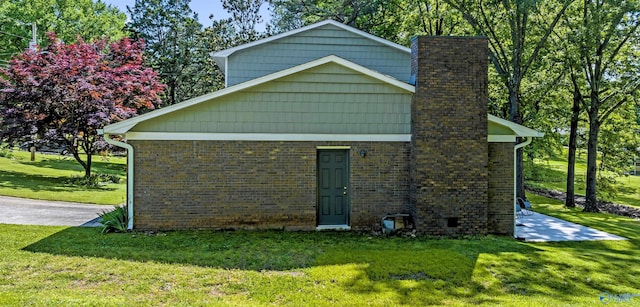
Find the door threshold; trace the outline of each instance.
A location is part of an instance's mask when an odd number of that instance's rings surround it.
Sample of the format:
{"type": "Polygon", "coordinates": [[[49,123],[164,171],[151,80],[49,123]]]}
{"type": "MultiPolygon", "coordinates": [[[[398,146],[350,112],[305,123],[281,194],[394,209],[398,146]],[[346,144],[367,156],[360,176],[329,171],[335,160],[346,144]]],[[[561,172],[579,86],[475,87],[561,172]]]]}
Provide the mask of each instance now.
{"type": "Polygon", "coordinates": [[[324,230],[351,230],[351,227],[348,225],[318,225],[315,229],[319,231],[324,230]]]}

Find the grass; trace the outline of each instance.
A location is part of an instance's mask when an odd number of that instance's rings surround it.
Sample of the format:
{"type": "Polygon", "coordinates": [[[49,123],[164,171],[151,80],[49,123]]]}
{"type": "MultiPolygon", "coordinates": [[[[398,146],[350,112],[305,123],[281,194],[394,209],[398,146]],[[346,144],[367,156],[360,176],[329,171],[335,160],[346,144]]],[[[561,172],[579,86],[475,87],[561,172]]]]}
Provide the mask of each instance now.
{"type": "Polygon", "coordinates": [[[72,157],[36,153],[36,161],[30,161],[30,153],[16,150],[11,152],[11,157],[0,157],[0,195],[37,199],[52,200],[111,205],[123,203],[126,193],[126,185],[125,181],[126,171],[126,158],[110,157],[108,161],[103,160],[100,156],[94,156],[92,173],[116,174],[122,177],[121,184],[110,184],[96,188],[73,185],[64,182],[72,176],[84,176],[84,170],[72,157]]]}
{"type": "MultiPolygon", "coordinates": [[[[564,208],[561,202],[529,194],[537,211],[630,238],[626,241],[539,243],[522,243],[506,237],[475,237],[455,240],[426,238],[383,238],[348,232],[306,233],[284,232],[234,232],[182,231],[163,233],[132,233],[103,235],[95,228],[0,225],[0,305],[16,306],[31,305],[146,306],[166,305],[175,306],[209,305],[230,306],[304,305],[321,306],[469,305],[506,306],[590,306],[600,304],[600,293],[621,294],[640,294],[640,265],[640,221],[606,214],[592,214],[564,208]]],[[[29,161],[28,153],[15,151],[11,159],[0,157],[0,195],[109,204],[121,203],[125,193],[125,182],[93,189],[62,184],[71,175],[82,175],[82,168],[72,159],[39,154],[36,161],[29,161]]],[[[529,183],[563,191],[566,162],[559,158],[537,163],[534,174],[538,180],[529,183]]],[[[623,178],[621,186],[626,192],[619,194],[615,201],[640,206],[640,196],[632,190],[640,186],[640,177],[623,178]]],[[[116,158],[101,162],[97,156],[93,172],[125,175],[125,160],[116,158]]],[[[640,305],[640,296],[624,305],[640,305]]],[[[584,164],[578,164],[578,173],[584,173],[584,164]]]]}
{"type": "MultiPolygon", "coordinates": [[[[553,157],[543,160],[535,160],[533,164],[527,164],[525,168],[528,168],[526,182],[529,186],[551,190],[566,191],[567,158],[566,154],[562,156],[553,157]]],[[[640,176],[629,175],[617,178],[614,187],[617,191],[616,195],[606,200],[616,203],[629,205],[640,208],[640,176]]],[[[585,195],[586,169],[586,161],[584,156],[577,156],[575,185],[576,194],[585,195]]],[[[599,193],[598,197],[602,197],[602,193],[599,193]]]]}
{"type": "MultiPolygon", "coordinates": [[[[602,214],[589,214],[563,208],[561,203],[532,195],[535,206],[541,211],[630,238],[626,241],[539,243],[522,243],[506,237],[476,237],[463,239],[395,238],[374,237],[348,232],[297,233],[293,232],[236,232],[182,231],[150,234],[138,233],[101,235],[98,228],[73,228],[34,226],[0,225],[0,305],[46,305],[135,306],[176,305],[262,306],[273,305],[296,306],[387,306],[404,305],[413,306],[436,305],[466,306],[470,305],[539,306],[592,306],[598,304],[601,292],[616,294],[640,294],[640,267],[636,264],[640,256],[640,222],[621,217],[602,214]]],[[[640,305],[640,296],[627,305],[640,305]]]]}

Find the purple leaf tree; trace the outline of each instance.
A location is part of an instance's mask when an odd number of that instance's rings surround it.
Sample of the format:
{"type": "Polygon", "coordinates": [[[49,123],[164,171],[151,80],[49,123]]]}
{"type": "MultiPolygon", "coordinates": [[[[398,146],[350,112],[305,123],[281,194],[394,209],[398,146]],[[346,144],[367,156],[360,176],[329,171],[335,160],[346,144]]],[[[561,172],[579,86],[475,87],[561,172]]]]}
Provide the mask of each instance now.
{"type": "Polygon", "coordinates": [[[97,130],[111,123],[117,122],[157,107],[161,101],[159,96],[166,86],[159,81],[157,73],[144,65],[143,53],[144,47],[142,41],[135,41],[125,38],[109,45],[104,39],[89,44],[80,39],[75,43],[67,45],[56,38],[54,33],[49,33],[47,47],[34,50],[27,50],[10,61],[8,67],[0,70],[0,141],[10,144],[31,141],[42,143],[55,143],[66,148],[84,169],[86,177],[90,176],[92,156],[105,144],[101,136],[97,135],[97,130]],[[86,159],[82,160],[81,153],[86,153],[86,159]]]}

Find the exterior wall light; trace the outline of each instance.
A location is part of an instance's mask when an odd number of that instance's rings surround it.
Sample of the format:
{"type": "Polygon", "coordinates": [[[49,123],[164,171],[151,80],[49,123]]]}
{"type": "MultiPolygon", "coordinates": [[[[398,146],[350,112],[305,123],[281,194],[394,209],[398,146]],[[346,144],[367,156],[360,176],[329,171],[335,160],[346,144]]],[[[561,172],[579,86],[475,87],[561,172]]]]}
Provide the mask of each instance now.
{"type": "Polygon", "coordinates": [[[362,149],[359,151],[359,155],[364,158],[366,155],[366,151],[365,149],[362,149]]]}

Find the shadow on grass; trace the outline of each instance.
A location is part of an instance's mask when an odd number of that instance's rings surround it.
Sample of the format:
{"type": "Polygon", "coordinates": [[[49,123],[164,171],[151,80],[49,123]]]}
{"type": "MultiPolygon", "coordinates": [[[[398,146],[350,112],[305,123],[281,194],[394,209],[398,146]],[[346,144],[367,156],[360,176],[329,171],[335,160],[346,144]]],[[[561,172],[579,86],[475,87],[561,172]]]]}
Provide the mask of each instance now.
{"type": "Polygon", "coordinates": [[[73,227],[65,229],[27,246],[23,250],[38,253],[83,257],[95,257],[142,262],[152,262],[265,272],[255,276],[255,282],[262,284],[260,291],[283,291],[269,288],[274,279],[294,283],[296,278],[305,278],[297,282],[313,283],[360,295],[387,295],[392,292],[393,303],[415,305],[445,305],[451,297],[475,304],[501,305],[511,295],[551,298],[553,303],[571,304],[579,297],[592,294],[595,303],[597,293],[621,293],[621,286],[627,289],[640,289],[640,266],[633,265],[640,256],[637,241],[609,241],[542,243],[521,243],[505,237],[493,237],[466,239],[382,238],[353,233],[331,232],[323,233],[269,232],[243,232],[181,231],[153,234],[137,233],[101,235],[98,228],[73,227]],[[290,271],[291,274],[270,274],[278,271],[290,271]]]}
{"type": "MultiPolygon", "coordinates": [[[[136,233],[100,235],[99,229],[81,228],[66,228],[23,249],[31,252],[82,257],[96,257],[143,262],[153,262],[211,267],[235,270],[264,271],[292,271],[304,269],[315,282],[325,282],[342,290],[359,294],[394,293],[393,298],[397,304],[444,304],[450,297],[465,298],[477,304],[498,304],[503,293],[547,295],[569,302],[572,296],[583,293],[585,285],[574,287],[565,285],[565,277],[555,277],[548,266],[557,266],[561,271],[572,266],[570,259],[556,260],[553,252],[540,249],[534,244],[521,243],[505,237],[494,237],[467,239],[381,238],[352,233],[242,232],[181,231],[153,234],[136,233]],[[541,283],[549,288],[540,288],[541,283]]],[[[578,243],[564,245],[562,249],[577,250],[587,258],[598,252],[583,254],[590,249],[607,248],[593,243],[583,250],[578,243]]],[[[614,253],[602,252],[596,256],[611,266],[621,265],[620,259],[614,253]]],[[[590,268],[577,267],[570,271],[576,274],[589,273],[590,268]]],[[[260,275],[268,285],[271,275],[260,275]]],[[[601,289],[608,290],[603,284],[597,284],[601,289]]]]}
{"type": "Polygon", "coordinates": [[[510,259],[495,259],[494,263],[501,267],[497,276],[501,281],[508,292],[525,296],[553,298],[556,302],[547,305],[573,305],[578,300],[588,302],[593,305],[600,304],[599,294],[604,292],[613,293],[625,293],[639,288],[640,282],[636,277],[640,272],[633,264],[639,253],[630,251],[637,248],[637,244],[628,242],[614,243],[599,241],[597,242],[577,242],[554,244],[550,244],[545,252],[539,252],[510,259]],[[624,253],[611,245],[625,246],[624,253]]]}
{"type": "Polygon", "coordinates": [[[5,171],[0,171],[0,182],[4,188],[21,189],[28,189],[34,192],[43,191],[114,191],[118,188],[108,186],[92,187],[72,185],[64,182],[70,178],[65,176],[61,177],[44,176],[35,174],[26,174],[21,172],[5,171]]]}
{"type": "MultiPolygon", "coordinates": [[[[69,171],[85,172],[83,168],[74,158],[66,157],[63,159],[50,157],[52,158],[49,158],[34,162],[28,161],[20,161],[19,163],[36,167],[46,168],[69,171]]],[[[124,176],[126,171],[126,165],[122,164],[112,163],[100,161],[92,161],[92,173],[100,173],[115,174],[124,176]]]]}

